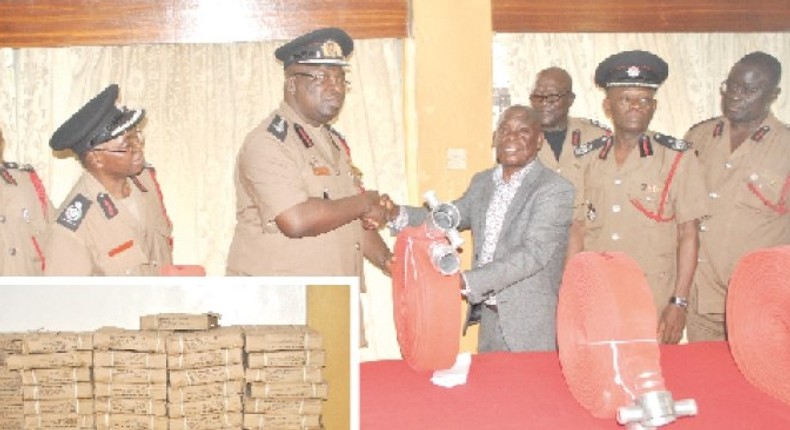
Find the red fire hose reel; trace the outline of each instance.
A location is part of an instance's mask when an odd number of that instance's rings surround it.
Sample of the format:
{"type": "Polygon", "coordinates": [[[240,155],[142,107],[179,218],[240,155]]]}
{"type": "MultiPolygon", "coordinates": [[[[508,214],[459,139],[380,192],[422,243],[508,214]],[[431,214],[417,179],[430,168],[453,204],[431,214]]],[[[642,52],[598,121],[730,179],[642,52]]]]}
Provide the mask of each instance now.
{"type": "Polygon", "coordinates": [[[394,250],[395,257],[392,267],[394,316],[398,342],[404,359],[414,370],[437,370],[449,368],[453,365],[458,354],[461,325],[460,262],[456,249],[462,241],[457,231],[458,215],[456,206],[438,202],[433,192],[427,192],[426,199],[432,210],[430,219],[420,226],[404,228],[398,235],[394,250]]]}
{"type": "Polygon", "coordinates": [[[666,390],[661,373],[656,333],[657,319],[651,294],[645,276],[635,261],[622,253],[602,253],[582,252],[568,261],[559,295],[557,323],[559,353],[563,374],[570,390],[579,403],[598,418],[615,418],[629,429],[650,429],[673,422],[677,417],[696,414],[696,403],[692,400],[673,400],[670,392],[666,390]]]}
{"type": "Polygon", "coordinates": [[[729,346],[736,364],[747,381],[762,391],[790,405],[790,332],[790,245],[751,252],[738,262],[728,286],[726,316],[729,346]]]}

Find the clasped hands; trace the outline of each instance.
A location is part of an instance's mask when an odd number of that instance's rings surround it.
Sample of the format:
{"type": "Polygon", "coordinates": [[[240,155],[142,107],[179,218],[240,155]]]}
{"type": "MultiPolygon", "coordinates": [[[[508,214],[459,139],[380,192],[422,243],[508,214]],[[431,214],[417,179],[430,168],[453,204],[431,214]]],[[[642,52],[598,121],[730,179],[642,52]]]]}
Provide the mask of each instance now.
{"type": "Polygon", "coordinates": [[[399,212],[399,208],[391,199],[387,194],[379,194],[378,191],[371,190],[367,190],[363,193],[367,206],[367,210],[360,218],[365,229],[372,230],[378,230],[385,226],[387,222],[396,218],[399,212]]]}

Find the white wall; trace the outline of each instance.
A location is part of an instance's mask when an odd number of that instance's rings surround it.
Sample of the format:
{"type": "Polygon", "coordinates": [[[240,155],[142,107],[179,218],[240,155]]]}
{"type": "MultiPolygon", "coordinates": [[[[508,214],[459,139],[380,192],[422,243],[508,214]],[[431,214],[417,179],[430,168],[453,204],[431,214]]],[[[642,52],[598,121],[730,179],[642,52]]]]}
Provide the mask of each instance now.
{"type": "Polygon", "coordinates": [[[94,330],[104,326],[115,326],[132,329],[139,329],[139,316],[148,314],[171,312],[197,313],[214,312],[221,314],[220,325],[247,324],[306,324],[306,284],[337,283],[337,279],[317,278],[175,278],[0,278],[0,331],[5,332],[36,330],[62,331],[94,330]]]}

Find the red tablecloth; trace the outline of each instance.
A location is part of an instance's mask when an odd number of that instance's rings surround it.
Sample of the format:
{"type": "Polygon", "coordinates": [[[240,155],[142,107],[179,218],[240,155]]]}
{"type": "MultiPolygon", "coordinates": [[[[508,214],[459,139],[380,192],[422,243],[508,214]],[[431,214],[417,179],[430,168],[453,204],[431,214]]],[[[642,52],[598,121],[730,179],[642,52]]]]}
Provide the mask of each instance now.
{"type": "MultiPolygon", "coordinates": [[[[365,430],[441,430],[574,429],[624,429],[613,420],[594,419],[572,396],[564,382],[557,353],[542,353],[495,353],[474,355],[467,384],[449,389],[433,385],[430,381],[431,372],[414,372],[402,361],[385,361],[362,363],[360,377],[360,398],[361,428],[365,430]]],[[[790,407],[762,393],[747,383],[738,370],[725,342],[702,342],[693,344],[661,347],[662,372],[668,388],[676,399],[694,398],[698,403],[698,416],[681,418],[665,427],[669,430],[700,429],[708,430],[735,429],[773,430],[790,429],[790,407]]]]}

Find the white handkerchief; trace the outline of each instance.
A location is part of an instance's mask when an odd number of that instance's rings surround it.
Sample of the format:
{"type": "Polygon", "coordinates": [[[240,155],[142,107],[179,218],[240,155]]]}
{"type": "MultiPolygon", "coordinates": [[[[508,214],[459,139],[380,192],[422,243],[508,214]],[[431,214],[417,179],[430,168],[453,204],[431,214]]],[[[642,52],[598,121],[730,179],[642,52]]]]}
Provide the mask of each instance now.
{"type": "Polygon", "coordinates": [[[434,372],[431,378],[431,382],[436,385],[449,388],[466,383],[471,363],[471,354],[468,352],[464,352],[457,356],[455,364],[450,369],[438,370],[434,372]]]}

